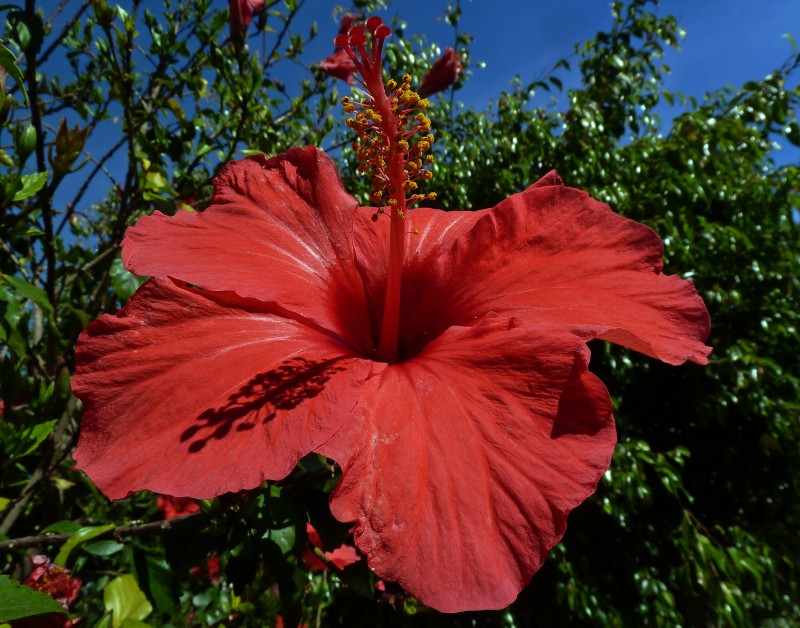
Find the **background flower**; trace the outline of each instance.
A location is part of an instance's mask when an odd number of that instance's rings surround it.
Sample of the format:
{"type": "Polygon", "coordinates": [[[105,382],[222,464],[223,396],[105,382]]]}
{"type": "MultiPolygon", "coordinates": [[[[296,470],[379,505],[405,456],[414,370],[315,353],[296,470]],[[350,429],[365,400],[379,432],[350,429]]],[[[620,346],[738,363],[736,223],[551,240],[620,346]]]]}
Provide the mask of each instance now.
{"type": "Polygon", "coordinates": [[[462,66],[460,54],[451,47],[447,47],[440,58],[436,61],[425,75],[419,88],[418,93],[422,98],[426,98],[434,94],[446,89],[455,83],[462,70],[462,66]]]}

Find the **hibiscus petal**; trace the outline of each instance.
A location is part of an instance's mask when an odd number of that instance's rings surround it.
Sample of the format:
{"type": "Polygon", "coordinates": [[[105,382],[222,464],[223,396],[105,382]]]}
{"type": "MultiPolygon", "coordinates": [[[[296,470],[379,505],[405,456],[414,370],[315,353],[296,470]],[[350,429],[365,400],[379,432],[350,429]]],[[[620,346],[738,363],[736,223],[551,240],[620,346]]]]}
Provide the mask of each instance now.
{"type": "Polygon", "coordinates": [[[227,164],[215,180],[211,205],[202,212],[181,211],[170,217],[158,212],[143,218],[127,232],[123,245],[123,258],[126,268],[136,274],[150,276],[169,276],[209,290],[220,291],[232,290],[241,296],[279,303],[283,307],[345,337],[361,352],[368,351],[366,308],[362,285],[352,262],[352,220],[358,204],[343,188],[334,164],[324,153],[312,147],[294,149],[270,159],[256,156],[227,164]]]}
{"type": "Polygon", "coordinates": [[[143,489],[174,495],[206,498],[259,485],[264,479],[279,479],[287,475],[301,458],[330,437],[339,427],[356,402],[370,363],[354,357],[339,340],[269,311],[262,303],[227,293],[207,293],[180,286],[165,278],[147,282],[119,314],[101,317],[85,330],[78,341],[73,392],[84,402],[82,429],[74,460],[112,500],[143,489]]]}
{"type": "Polygon", "coordinates": [[[468,328],[450,328],[411,360],[390,365],[366,383],[363,396],[344,427],[319,451],[341,463],[344,475],[331,500],[332,513],[341,521],[355,521],[354,539],[379,578],[396,581],[424,603],[444,612],[502,608],[512,602],[565,531],[567,513],[592,493],[609,464],[616,439],[610,403],[604,385],[586,370],[588,352],[582,340],[554,326],[519,326],[505,319],[489,317],[468,328]]]}
{"type": "Polygon", "coordinates": [[[403,331],[404,343],[410,346],[425,336],[434,336],[454,323],[464,324],[491,311],[535,322],[555,322],[585,339],[599,338],[615,342],[675,365],[690,360],[705,365],[711,349],[703,344],[711,326],[706,308],[690,282],[661,273],[663,248],[660,239],[650,228],[622,217],[581,190],[564,187],[554,172],[537,184],[497,205],[432,266],[426,291],[411,293],[405,303],[407,327],[403,331]]]}

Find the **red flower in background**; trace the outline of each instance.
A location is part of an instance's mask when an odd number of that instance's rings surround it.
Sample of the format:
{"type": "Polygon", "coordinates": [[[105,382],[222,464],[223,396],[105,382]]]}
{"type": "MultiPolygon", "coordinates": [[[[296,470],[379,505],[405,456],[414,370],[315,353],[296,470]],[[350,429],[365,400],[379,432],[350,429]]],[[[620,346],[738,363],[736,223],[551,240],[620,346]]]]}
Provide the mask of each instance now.
{"type": "Polygon", "coordinates": [[[206,560],[205,566],[197,566],[193,567],[188,571],[192,574],[208,580],[213,583],[216,583],[220,581],[220,557],[217,555],[213,555],[206,560]]]}
{"type": "Polygon", "coordinates": [[[353,84],[353,74],[357,71],[356,67],[344,49],[338,48],[336,51],[320,63],[320,69],[329,75],[345,81],[350,84],[353,84]]]}
{"type": "Polygon", "coordinates": [[[157,507],[164,519],[168,520],[195,512],[200,511],[200,506],[194,499],[186,497],[176,497],[169,495],[159,495],[157,498],[157,507]]]}
{"type": "Polygon", "coordinates": [[[442,55],[433,65],[423,78],[422,82],[418,91],[420,97],[425,98],[448,88],[456,81],[462,70],[461,54],[448,46],[442,55]]]}
{"type": "MultiPolygon", "coordinates": [[[[33,570],[23,583],[33,589],[47,594],[60,603],[66,612],[77,597],[82,585],[81,579],[70,575],[70,571],[52,563],[46,555],[35,555],[30,558],[33,570]]],[[[71,621],[68,616],[53,613],[44,615],[34,616],[14,621],[15,628],[72,628],[75,622],[71,621]]]]}
{"type": "Polygon", "coordinates": [[[363,15],[359,13],[346,13],[342,15],[340,23],[338,34],[346,34],[355,26],[360,22],[363,22],[363,15]]]}
{"type": "MultiPolygon", "coordinates": [[[[329,75],[345,81],[350,84],[353,84],[353,74],[357,72],[356,66],[345,50],[338,46],[332,54],[320,63],[320,69],[329,75]]],[[[346,34],[354,25],[363,20],[363,15],[347,13],[343,15],[340,23],[339,34],[346,34]]]]}
{"type": "MultiPolygon", "coordinates": [[[[85,407],[76,462],[111,499],[144,489],[205,499],[285,477],[304,455],[316,451],[339,462],[343,475],[330,503],[337,519],[354,523],[354,541],[380,579],[395,581],[426,604],[443,611],[502,608],[512,602],[565,532],[567,514],[593,492],[611,460],[615,439],[611,403],[603,383],[588,371],[588,339],[606,339],[672,364],[707,362],[708,312],[689,281],[661,274],[662,243],[652,229],[621,217],[580,190],[568,188],[554,172],[493,208],[472,212],[407,209],[404,187],[392,187],[403,206],[386,220],[346,194],[332,160],[312,146],[273,157],[254,156],[225,166],[215,181],[211,205],[203,212],[153,213],[128,230],[123,246],[124,265],[134,274],[151,276],[117,315],[102,316],[85,330],[78,342],[73,390],[85,407]]],[[[359,69],[380,116],[364,116],[355,126],[365,136],[371,123],[397,129],[389,99],[418,102],[405,81],[384,94],[380,68],[364,51],[359,69]]],[[[362,50],[367,40],[363,27],[336,39],[362,50]]],[[[420,154],[419,144],[387,153],[392,160],[420,154]]],[[[370,18],[374,39],[387,36],[389,28],[370,18]]],[[[429,119],[403,114],[429,128],[429,119]]]]}
{"type": "Polygon", "coordinates": [[[228,0],[230,12],[230,25],[231,37],[236,40],[240,40],[244,38],[254,15],[262,9],[266,0],[228,0]]]}
{"type": "MultiPolygon", "coordinates": [[[[325,556],[331,564],[341,570],[350,565],[362,559],[354,546],[342,544],[339,548],[331,551],[324,552],[325,556]]],[[[327,564],[319,558],[311,547],[302,553],[302,558],[306,566],[310,570],[330,570],[327,564]]],[[[306,529],[308,540],[312,547],[323,551],[322,541],[319,534],[310,522],[307,522],[306,529]]]]}

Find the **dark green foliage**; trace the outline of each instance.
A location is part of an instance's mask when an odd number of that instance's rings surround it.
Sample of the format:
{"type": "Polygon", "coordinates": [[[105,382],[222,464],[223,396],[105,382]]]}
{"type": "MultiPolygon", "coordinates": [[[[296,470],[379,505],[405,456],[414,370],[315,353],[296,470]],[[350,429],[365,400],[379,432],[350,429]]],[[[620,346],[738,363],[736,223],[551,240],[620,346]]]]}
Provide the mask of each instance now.
{"type": "MultiPolygon", "coordinates": [[[[283,616],[287,625],[384,626],[685,625],[790,626],[800,623],[797,525],[800,520],[800,373],[798,213],[800,163],[776,163],[776,145],[800,145],[797,52],[768,78],[710,93],[701,103],[664,90],[661,54],[681,38],[679,25],[646,0],[613,3],[613,28],[576,47],[580,86],[563,93],[561,77],[571,66],[561,61],[543,81],[514,85],[480,111],[466,109],[447,93],[433,98],[437,206],[458,209],[489,207],[556,168],[568,184],[588,191],[624,215],[652,226],[665,241],[665,271],[692,279],[709,307],[713,323],[710,366],[670,367],[605,343],[593,343],[592,370],[606,382],[614,398],[620,445],[598,493],[571,515],[567,535],[515,604],[505,611],[444,616],[423,608],[390,583],[382,593],[363,561],[340,572],[305,569],[306,521],[313,522],[327,551],[347,542],[347,527],[331,518],[326,501],[337,480],[328,462],[311,456],[284,482],[202,503],[202,511],[166,528],[103,528],[159,520],[153,495],[142,493],[111,504],[70,464],[81,412],[69,389],[75,339],[93,317],[121,306],[139,284],[121,265],[117,251],[125,227],[145,212],[206,206],[213,172],[246,149],[275,153],[297,144],[346,145],[351,141],[337,121],[340,84],[300,64],[306,39],[295,35],[299,3],[269,1],[260,22],[267,29],[239,48],[228,40],[227,14],[205,0],[168,3],[158,16],[136,4],[124,10],[93,0],[65,20],[53,22],[42,12],[6,11],[5,46],[17,56],[25,53],[18,70],[3,47],[0,63],[13,78],[0,93],[0,234],[0,385],[4,409],[0,422],[0,534],[16,538],[47,532],[70,536],[66,546],[42,539],[34,547],[65,563],[85,581],[73,611],[92,624],[112,625],[115,599],[140,600],[129,616],[153,625],[205,625],[264,626],[283,616]],[[682,114],[663,125],[654,108],[679,102],[682,114]],[[73,72],[56,76],[48,63],[55,54],[66,54],[73,72]],[[207,559],[220,559],[220,582],[209,580],[207,559]],[[32,109],[26,106],[20,84],[23,80],[32,109]],[[113,140],[97,143],[111,129],[113,140]]],[[[406,36],[399,22],[387,54],[390,76],[425,73],[438,51],[406,36]]],[[[0,570],[18,580],[25,578],[26,548],[0,549],[0,570]]],[[[367,183],[358,179],[349,150],[340,153],[346,187],[364,200],[367,183]]],[[[461,9],[457,3],[447,20],[456,28],[461,9]]]]}

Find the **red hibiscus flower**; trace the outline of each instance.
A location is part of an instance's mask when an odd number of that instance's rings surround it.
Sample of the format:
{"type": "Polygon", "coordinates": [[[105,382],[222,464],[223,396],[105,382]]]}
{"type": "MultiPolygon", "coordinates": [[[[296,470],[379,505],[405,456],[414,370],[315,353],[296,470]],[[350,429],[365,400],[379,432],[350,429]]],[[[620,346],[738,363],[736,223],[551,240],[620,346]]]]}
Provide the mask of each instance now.
{"type": "MultiPolygon", "coordinates": [[[[308,540],[312,547],[303,552],[302,558],[306,566],[309,570],[330,570],[329,566],[319,558],[312,548],[323,549],[322,540],[317,531],[310,522],[307,522],[306,529],[308,540]]],[[[341,570],[361,559],[355,547],[343,544],[341,546],[331,551],[323,552],[330,564],[341,570]]]]}
{"type": "Polygon", "coordinates": [[[168,520],[195,512],[200,511],[200,505],[193,499],[185,497],[176,497],[169,495],[159,495],[157,498],[157,507],[164,519],[168,520]]]}
{"type": "Polygon", "coordinates": [[[73,389],[86,408],[75,461],[111,499],[144,489],[207,498],[285,477],[305,454],[316,451],[340,463],[343,475],[329,505],[339,521],[354,522],[354,541],[380,579],[397,582],[425,604],[443,611],[502,608],[512,602],[565,532],[567,514],[592,493],[611,460],[616,435],[606,387],[589,370],[587,341],[599,337],[672,364],[707,363],[709,318],[691,283],[662,273],[662,244],[653,230],[618,215],[580,190],[566,187],[555,172],[490,209],[468,212],[409,207],[431,195],[413,193],[429,176],[431,135],[411,136],[431,129],[423,110],[429,104],[410,89],[411,76],[382,85],[379,48],[390,29],[372,18],[336,40],[356,64],[369,100],[343,103],[360,141],[355,150],[364,168],[371,169],[377,208],[361,207],[344,189],[333,162],[314,146],[269,158],[258,155],[226,165],[216,180],[211,204],[206,211],[146,216],[127,232],[122,257],[131,273],[151,276],[118,314],[102,316],[85,330],[78,343],[73,389]]]}
{"type": "Polygon", "coordinates": [[[217,555],[213,555],[206,560],[205,566],[197,566],[190,568],[189,573],[208,580],[213,583],[216,583],[220,581],[220,557],[217,555]]]}
{"type": "Polygon", "coordinates": [[[236,40],[240,40],[244,38],[254,15],[262,9],[266,0],[228,0],[230,13],[230,27],[231,37],[236,40]]]}
{"type": "MultiPolygon", "coordinates": [[[[69,571],[52,563],[46,555],[35,555],[30,558],[33,570],[23,583],[37,591],[48,594],[62,605],[65,611],[69,610],[70,605],[75,601],[83,583],[80,578],[71,576],[69,571]]],[[[15,621],[13,625],[18,628],[71,628],[77,621],[73,622],[65,615],[52,613],[44,615],[34,616],[15,621]]]]}
{"type": "Polygon", "coordinates": [[[320,69],[327,74],[345,81],[350,84],[353,84],[353,74],[357,71],[356,67],[344,49],[338,48],[336,51],[320,63],[320,69]]]}
{"type": "Polygon", "coordinates": [[[433,65],[423,78],[422,82],[418,91],[420,97],[425,98],[448,88],[456,81],[462,70],[462,66],[460,53],[449,47],[447,47],[442,55],[433,65]]]}

